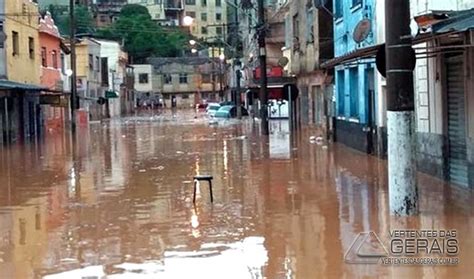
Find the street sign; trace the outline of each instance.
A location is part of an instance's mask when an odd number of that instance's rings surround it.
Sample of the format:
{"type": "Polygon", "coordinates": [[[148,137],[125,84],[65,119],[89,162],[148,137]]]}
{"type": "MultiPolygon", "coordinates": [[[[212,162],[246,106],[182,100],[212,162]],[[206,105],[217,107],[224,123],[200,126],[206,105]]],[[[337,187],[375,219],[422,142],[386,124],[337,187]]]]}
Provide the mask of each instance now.
{"type": "Polygon", "coordinates": [[[111,90],[107,90],[105,93],[105,98],[109,99],[114,98],[119,98],[119,97],[117,93],[117,92],[111,90]]]}
{"type": "Polygon", "coordinates": [[[285,84],[283,88],[283,99],[288,100],[289,100],[289,96],[291,95],[292,102],[293,101],[295,101],[297,99],[299,91],[297,86],[294,84],[285,84]]]}

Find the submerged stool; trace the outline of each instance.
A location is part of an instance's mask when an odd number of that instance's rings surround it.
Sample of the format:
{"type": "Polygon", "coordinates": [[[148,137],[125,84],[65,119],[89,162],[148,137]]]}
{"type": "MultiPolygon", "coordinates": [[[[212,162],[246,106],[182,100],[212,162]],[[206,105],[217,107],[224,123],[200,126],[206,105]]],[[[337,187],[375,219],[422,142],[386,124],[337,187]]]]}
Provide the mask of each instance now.
{"type": "Polygon", "coordinates": [[[211,199],[211,203],[213,202],[212,183],[213,176],[209,175],[197,175],[195,176],[194,177],[194,187],[193,198],[193,202],[194,204],[196,200],[196,196],[197,182],[200,181],[206,181],[209,183],[210,195],[211,199]]]}

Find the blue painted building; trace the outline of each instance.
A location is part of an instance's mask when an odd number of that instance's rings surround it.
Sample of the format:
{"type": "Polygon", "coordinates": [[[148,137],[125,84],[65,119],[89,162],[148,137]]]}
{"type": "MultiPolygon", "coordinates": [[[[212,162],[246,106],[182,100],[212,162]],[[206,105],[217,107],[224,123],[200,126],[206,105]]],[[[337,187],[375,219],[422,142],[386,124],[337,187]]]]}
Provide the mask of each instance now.
{"type": "MultiPolygon", "coordinates": [[[[369,153],[374,153],[377,149],[376,107],[376,95],[375,76],[376,68],[374,58],[368,60],[356,59],[351,62],[335,66],[334,71],[335,86],[334,91],[335,100],[334,117],[334,124],[335,140],[358,150],[369,153]]],[[[362,49],[372,46],[376,43],[375,18],[375,0],[334,0],[334,41],[335,59],[356,53],[362,49]],[[358,28],[361,33],[357,42],[354,37],[356,28],[360,22],[366,28],[358,28]]]]}

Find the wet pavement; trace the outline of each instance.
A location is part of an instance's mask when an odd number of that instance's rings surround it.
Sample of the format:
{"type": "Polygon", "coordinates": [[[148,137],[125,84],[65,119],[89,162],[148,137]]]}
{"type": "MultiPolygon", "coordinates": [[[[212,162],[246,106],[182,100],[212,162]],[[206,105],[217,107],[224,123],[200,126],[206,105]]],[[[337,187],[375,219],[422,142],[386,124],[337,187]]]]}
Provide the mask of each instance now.
{"type": "Polygon", "coordinates": [[[40,143],[0,149],[0,278],[321,278],[357,278],[378,277],[401,278],[471,278],[474,273],[474,197],[472,193],[420,174],[420,215],[415,217],[391,217],[388,210],[387,173],[386,162],[338,145],[310,142],[310,136],[318,136],[315,132],[303,130],[295,137],[289,137],[286,122],[272,122],[272,134],[269,145],[259,135],[258,123],[248,120],[241,123],[234,121],[210,125],[206,119],[190,113],[184,115],[146,115],[92,124],[89,129],[82,128],[74,148],[70,136],[50,132],[40,143]],[[390,229],[456,229],[458,234],[460,263],[455,266],[394,266],[349,264],[344,261],[345,254],[360,232],[375,231],[386,244],[390,229]],[[196,207],[192,202],[192,177],[197,174],[213,174],[214,204],[210,203],[207,183],[200,184],[196,207]]]}

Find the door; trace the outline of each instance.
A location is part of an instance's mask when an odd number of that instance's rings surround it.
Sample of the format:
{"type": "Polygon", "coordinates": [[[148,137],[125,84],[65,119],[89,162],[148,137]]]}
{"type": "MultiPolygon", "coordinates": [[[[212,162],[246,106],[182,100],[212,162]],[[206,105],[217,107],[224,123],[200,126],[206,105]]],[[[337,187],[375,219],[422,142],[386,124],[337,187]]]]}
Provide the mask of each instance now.
{"type": "Polygon", "coordinates": [[[176,108],[177,104],[176,96],[174,94],[171,98],[171,104],[172,108],[176,108]]]}
{"type": "Polygon", "coordinates": [[[368,86],[368,104],[367,135],[367,152],[370,154],[375,154],[377,149],[377,137],[376,114],[376,109],[375,90],[374,79],[375,81],[374,70],[375,69],[371,68],[366,71],[367,82],[368,86]]]}
{"type": "Polygon", "coordinates": [[[465,186],[468,186],[468,172],[467,159],[466,136],[465,96],[464,92],[463,65],[463,58],[461,54],[457,56],[449,57],[446,59],[447,75],[447,110],[448,145],[448,172],[449,180],[454,183],[465,186]]]}

